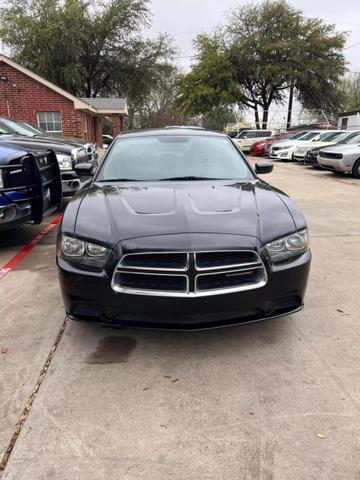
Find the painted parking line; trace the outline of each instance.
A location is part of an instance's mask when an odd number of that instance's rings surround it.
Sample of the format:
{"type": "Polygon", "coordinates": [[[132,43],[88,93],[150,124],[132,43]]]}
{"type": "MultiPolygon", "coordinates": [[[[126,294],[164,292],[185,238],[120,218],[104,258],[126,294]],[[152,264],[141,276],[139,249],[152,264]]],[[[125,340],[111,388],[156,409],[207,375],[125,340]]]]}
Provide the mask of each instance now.
{"type": "Polygon", "coordinates": [[[19,262],[35,247],[44,237],[58,225],[62,218],[62,214],[60,214],[39,233],[35,236],[33,240],[26,245],[9,261],[0,267],[0,279],[4,278],[10,271],[14,269],[19,262]]]}

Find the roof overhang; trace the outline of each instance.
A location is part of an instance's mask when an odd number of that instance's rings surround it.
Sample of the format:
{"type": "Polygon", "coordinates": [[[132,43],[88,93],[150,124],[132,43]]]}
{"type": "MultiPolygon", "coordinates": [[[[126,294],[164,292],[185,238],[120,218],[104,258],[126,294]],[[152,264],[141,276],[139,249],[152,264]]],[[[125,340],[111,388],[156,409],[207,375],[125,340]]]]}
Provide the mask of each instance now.
{"type": "Polygon", "coordinates": [[[360,110],[354,110],[356,111],[344,112],[339,114],[338,116],[340,117],[344,117],[354,115],[356,115],[360,114],[360,110]]]}
{"type": "Polygon", "coordinates": [[[85,102],[81,100],[52,83],[38,75],[2,54],[0,54],[0,62],[3,62],[27,76],[42,84],[53,91],[73,102],[75,109],[87,109],[96,112],[96,110],[85,102]]]}
{"type": "Polygon", "coordinates": [[[127,107],[126,109],[110,110],[95,110],[96,114],[103,115],[111,115],[116,114],[121,115],[123,116],[128,114],[127,107]]]}
{"type": "Polygon", "coordinates": [[[103,116],[116,114],[122,116],[128,115],[128,110],[126,105],[124,109],[97,109],[90,104],[75,96],[71,94],[28,69],[24,67],[2,54],[0,54],[0,62],[3,62],[8,65],[43,85],[62,96],[73,102],[75,110],[79,110],[90,113],[94,115],[99,115],[103,116]]]}

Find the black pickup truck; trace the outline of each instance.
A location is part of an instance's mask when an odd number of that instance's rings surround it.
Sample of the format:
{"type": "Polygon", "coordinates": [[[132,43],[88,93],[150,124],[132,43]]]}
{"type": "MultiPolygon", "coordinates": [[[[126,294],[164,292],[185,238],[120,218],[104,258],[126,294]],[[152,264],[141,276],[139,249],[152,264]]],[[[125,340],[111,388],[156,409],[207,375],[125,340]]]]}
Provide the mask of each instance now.
{"type": "Polygon", "coordinates": [[[43,218],[60,209],[62,198],[62,184],[59,166],[55,153],[51,151],[36,154],[27,152],[18,147],[0,143],[0,232],[11,229],[26,223],[41,223],[43,218]]]}
{"type": "Polygon", "coordinates": [[[98,155],[95,146],[80,140],[60,138],[56,137],[47,137],[41,134],[35,135],[26,124],[24,124],[0,117],[0,143],[19,147],[26,151],[37,153],[43,153],[50,149],[55,152],[60,169],[63,185],[63,196],[71,196],[80,188],[81,182],[78,176],[75,172],[74,168],[77,163],[82,163],[87,162],[93,165],[94,171],[97,167],[98,161],[98,155]]]}

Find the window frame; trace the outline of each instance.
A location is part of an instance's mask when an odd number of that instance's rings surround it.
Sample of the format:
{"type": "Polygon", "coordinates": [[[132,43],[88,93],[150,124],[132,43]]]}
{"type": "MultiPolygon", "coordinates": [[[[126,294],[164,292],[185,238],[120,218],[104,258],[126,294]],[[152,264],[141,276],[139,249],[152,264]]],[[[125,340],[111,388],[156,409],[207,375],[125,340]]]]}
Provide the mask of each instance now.
{"type": "Polygon", "coordinates": [[[60,111],[38,111],[37,114],[37,124],[40,128],[44,129],[47,133],[55,135],[63,135],[62,115],[60,111]],[[41,121],[40,115],[45,115],[45,121],[41,121]],[[56,123],[60,125],[60,130],[56,129],[55,128],[56,123]],[[52,115],[51,120],[46,117],[48,115],[52,115]],[[54,115],[58,115],[58,120],[54,118],[54,115]],[[51,125],[53,125],[53,129],[47,128],[51,125]]]}

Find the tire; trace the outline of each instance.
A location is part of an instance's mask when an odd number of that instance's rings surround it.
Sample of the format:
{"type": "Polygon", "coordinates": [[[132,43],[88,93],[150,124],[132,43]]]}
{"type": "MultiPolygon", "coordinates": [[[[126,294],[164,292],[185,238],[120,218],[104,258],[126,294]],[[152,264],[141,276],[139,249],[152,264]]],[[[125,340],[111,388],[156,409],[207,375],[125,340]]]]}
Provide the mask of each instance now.
{"type": "Polygon", "coordinates": [[[360,159],[358,159],[355,163],[352,170],[352,174],[355,178],[360,179],[360,159]]]}

